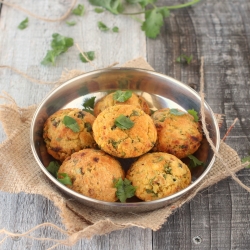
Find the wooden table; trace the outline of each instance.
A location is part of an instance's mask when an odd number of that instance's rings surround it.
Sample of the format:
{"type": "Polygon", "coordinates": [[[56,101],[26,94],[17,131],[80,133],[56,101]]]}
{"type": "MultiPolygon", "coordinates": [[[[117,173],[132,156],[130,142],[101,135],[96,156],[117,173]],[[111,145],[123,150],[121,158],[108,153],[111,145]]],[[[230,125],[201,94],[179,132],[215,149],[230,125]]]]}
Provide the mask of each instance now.
{"type": "MultiPolygon", "coordinates": [[[[226,143],[236,150],[240,157],[248,155],[250,150],[250,0],[204,0],[192,7],[171,12],[170,18],[166,18],[160,34],[156,39],[148,39],[140,29],[140,24],[128,16],[115,16],[107,12],[98,15],[92,11],[93,7],[86,1],[78,1],[86,6],[86,14],[82,17],[69,16],[68,20],[77,20],[77,25],[69,27],[63,22],[47,22],[29,16],[29,27],[24,30],[17,29],[18,24],[29,15],[5,5],[0,6],[0,65],[9,65],[41,81],[53,81],[58,79],[65,68],[87,71],[105,67],[115,62],[122,64],[137,57],[144,57],[156,71],[166,74],[194,87],[199,90],[199,75],[200,57],[204,56],[205,87],[206,99],[215,113],[225,114],[225,118],[221,130],[222,137],[237,116],[239,120],[227,138],[226,143]],[[94,50],[96,54],[94,65],[82,63],[78,57],[79,50],[74,46],[57,60],[55,67],[46,67],[39,64],[48,50],[52,34],[57,33],[72,37],[83,51],[94,50]],[[120,30],[118,34],[110,32],[101,32],[97,27],[97,21],[102,21],[109,27],[118,26],[120,30]],[[179,54],[194,55],[190,65],[175,63],[179,54]]],[[[149,229],[132,228],[121,231],[116,231],[104,236],[96,236],[90,240],[82,240],[70,249],[179,249],[250,249],[250,195],[229,177],[198,194],[191,202],[176,210],[159,231],[154,232],[149,229]]],[[[61,227],[62,225],[56,209],[51,202],[41,196],[22,193],[12,194],[1,192],[0,199],[0,227],[13,232],[24,232],[41,223],[49,221],[61,227]]],[[[0,69],[0,89],[9,93],[21,107],[39,103],[53,86],[48,84],[35,84],[9,69],[0,69]]],[[[71,4],[66,0],[50,1],[15,0],[9,1],[31,11],[38,15],[53,18],[61,16],[71,4]]],[[[23,238],[8,238],[0,247],[2,249],[48,249],[53,243],[23,238]]],[[[35,232],[32,236],[41,237],[63,237],[49,228],[44,228],[35,232]]],[[[250,169],[239,171],[238,176],[246,185],[250,186],[250,169]]],[[[156,5],[171,5],[185,2],[181,0],[159,0],[156,5]]],[[[5,135],[1,127],[0,140],[5,141],[5,135]]],[[[63,245],[55,249],[69,249],[63,245]]]]}

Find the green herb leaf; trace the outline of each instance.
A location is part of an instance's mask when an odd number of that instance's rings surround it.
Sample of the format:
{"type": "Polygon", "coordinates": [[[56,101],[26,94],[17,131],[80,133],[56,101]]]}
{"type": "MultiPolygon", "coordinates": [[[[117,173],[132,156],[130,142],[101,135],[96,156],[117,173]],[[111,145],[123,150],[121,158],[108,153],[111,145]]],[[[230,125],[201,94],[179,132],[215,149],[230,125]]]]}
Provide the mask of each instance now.
{"type": "Polygon", "coordinates": [[[55,177],[57,177],[57,173],[60,167],[60,164],[56,161],[51,161],[48,166],[47,168],[47,172],[48,171],[55,177]]]}
{"type": "Polygon", "coordinates": [[[203,162],[199,160],[194,156],[192,155],[188,155],[188,158],[191,160],[189,164],[189,167],[192,168],[203,165],[203,162]]]}
{"type": "Polygon", "coordinates": [[[115,119],[115,125],[118,127],[122,129],[129,129],[133,127],[134,126],[134,122],[132,121],[127,117],[123,115],[120,115],[119,117],[115,119]]]}
{"type": "Polygon", "coordinates": [[[83,16],[85,10],[84,5],[78,4],[78,5],[74,10],[73,8],[72,12],[74,15],[83,16]]]}
{"type": "Polygon", "coordinates": [[[250,156],[247,156],[243,158],[242,159],[241,161],[242,163],[249,162],[249,165],[245,167],[247,168],[250,168],[250,156]]]}
{"type": "Polygon", "coordinates": [[[102,7],[114,14],[118,14],[122,13],[122,12],[124,8],[121,2],[121,0],[89,0],[90,4],[93,4],[91,5],[102,7]]]}
{"type": "Polygon", "coordinates": [[[76,23],[76,21],[66,21],[66,24],[69,26],[74,26],[76,23]]]}
{"type": "Polygon", "coordinates": [[[46,55],[44,59],[42,60],[41,64],[46,65],[55,65],[55,61],[57,57],[58,56],[63,53],[67,51],[69,47],[73,46],[74,42],[73,38],[65,37],[57,33],[54,33],[52,36],[51,46],[52,50],[48,50],[46,55]]]}
{"type": "Polygon", "coordinates": [[[69,128],[74,132],[79,132],[80,130],[80,128],[78,124],[75,119],[69,116],[64,116],[63,120],[62,121],[65,126],[69,128]]]}
{"type": "Polygon", "coordinates": [[[27,17],[26,19],[25,19],[18,25],[18,29],[22,30],[26,28],[27,28],[29,20],[28,19],[27,17]]]}
{"type": "Polygon", "coordinates": [[[95,100],[96,96],[94,96],[90,98],[86,98],[83,103],[82,106],[85,108],[89,108],[93,109],[94,107],[95,100]]]}
{"type": "Polygon", "coordinates": [[[190,64],[193,58],[192,54],[191,56],[183,55],[185,54],[181,55],[175,60],[179,63],[181,63],[186,64],[184,63],[189,64],[190,64]]]}
{"type": "Polygon", "coordinates": [[[99,21],[98,24],[98,28],[102,31],[108,31],[109,29],[103,22],[99,21]]]}
{"type": "Polygon", "coordinates": [[[100,8],[96,8],[93,10],[97,13],[103,13],[104,11],[104,9],[100,8]]]}
{"type": "Polygon", "coordinates": [[[57,173],[57,180],[63,184],[66,185],[72,185],[72,182],[70,178],[67,173],[57,173]]]}
{"type": "Polygon", "coordinates": [[[186,113],[177,109],[170,109],[170,114],[171,114],[175,115],[180,116],[185,114],[186,113]]]}
{"type": "Polygon", "coordinates": [[[157,8],[155,8],[151,10],[147,10],[145,13],[145,20],[142,25],[141,28],[144,32],[145,31],[146,36],[150,38],[156,38],[156,37],[160,32],[160,30],[163,25],[163,17],[162,12],[157,8]]]}
{"type": "Polygon", "coordinates": [[[126,0],[127,3],[132,4],[140,4],[142,8],[145,8],[148,4],[156,2],[156,0],[126,0]]]}
{"type": "Polygon", "coordinates": [[[95,58],[95,52],[93,51],[89,51],[87,52],[83,52],[86,57],[86,58],[81,54],[83,53],[79,53],[79,57],[82,62],[84,63],[88,63],[89,61],[93,61],[95,58]]]}
{"type": "Polygon", "coordinates": [[[119,32],[119,28],[116,26],[112,28],[112,30],[114,33],[118,33],[119,32]]]}
{"type": "Polygon", "coordinates": [[[126,199],[129,198],[133,197],[135,193],[136,189],[137,188],[133,186],[129,180],[125,178],[123,181],[122,178],[117,179],[119,180],[115,180],[115,188],[117,189],[116,194],[117,198],[122,202],[126,202],[126,199]]]}
{"type": "Polygon", "coordinates": [[[119,102],[124,102],[128,100],[130,97],[131,99],[132,93],[132,91],[125,91],[117,90],[113,95],[113,99],[119,102]]]}
{"type": "Polygon", "coordinates": [[[187,110],[188,113],[194,117],[194,121],[197,122],[198,122],[199,119],[198,114],[194,109],[190,109],[192,110],[187,110]]]}

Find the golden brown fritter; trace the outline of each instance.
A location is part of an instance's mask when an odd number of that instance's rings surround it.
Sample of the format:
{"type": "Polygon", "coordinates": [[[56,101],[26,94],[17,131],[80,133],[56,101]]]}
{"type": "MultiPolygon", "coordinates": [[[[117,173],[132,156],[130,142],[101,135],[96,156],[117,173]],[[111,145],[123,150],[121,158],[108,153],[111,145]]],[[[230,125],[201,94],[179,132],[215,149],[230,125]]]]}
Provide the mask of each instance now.
{"type": "Polygon", "coordinates": [[[80,151],[75,153],[74,153],[63,162],[59,169],[58,173],[67,173],[70,178],[72,182],[72,185],[66,185],[71,189],[86,196],[99,200],[111,202],[115,202],[117,200],[116,193],[116,189],[114,186],[114,181],[120,178],[124,179],[124,172],[119,162],[104,152],[100,150],[90,149],[84,149],[80,151]]]}
{"type": "Polygon", "coordinates": [[[159,199],[173,194],[187,187],[191,182],[191,174],[189,168],[179,159],[173,155],[167,153],[159,152],[155,152],[153,153],[148,153],[142,156],[135,162],[131,166],[127,173],[126,178],[132,182],[132,185],[136,187],[135,195],[142,200],[149,201],[159,199]]]}
{"type": "Polygon", "coordinates": [[[44,125],[43,134],[44,141],[45,141],[48,153],[58,160],[62,161],[73,153],[78,151],[84,148],[88,148],[97,147],[93,137],[92,126],[95,119],[93,115],[89,113],[76,108],[69,108],[67,109],[63,109],[58,111],[49,117],[46,121],[44,125]],[[65,116],[73,118],[79,127],[79,132],[75,132],[70,128],[65,125],[63,121],[65,116]]]}
{"type": "Polygon", "coordinates": [[[172,112],[171,109],[165,108],[156,111],[152,116],[157,130],[157,141],[152,151],[166,152],[174,155],[181,159],[186,157],[189,155],[194,153],[199,147],[201,143],[202,139],[202,131],[199,123],[195,121],[193,116],[188,113],[180,112],[181,115],[177,115],[172,112]]]}
{"type": "Polygon", "coordinates": [[[141,96],[136,95],[138,94],[132,93],[132,95],[128,100],[124,102],[120,102],[114,99],[114,93],[111,93],[105,96],[96,103],[94,107],[94,115],[97,116],[98,116],[98,114],[108,107],[116,105],[133,105],[143,110],[146,114],[150,114],[150,109],[148,104],[145,99],[141,96]]]}
{"type": "Polygon", "coordinates": [[[130,105],[116,105],[107,108],[98,115],[93,125],[93,130],[94,138],[99,147],[104,151],[112,155],[117,157],[124,158],[136,157],[141,155],[149,151],[153,147],[155,143],[157,138],[157,134],[155,126],[150,116],[140,109],[134,106],[130,105]],[[121,116],[128,118],[133,124],[132,128],[126,129],[120,128],[116,122],[121,116]]]}

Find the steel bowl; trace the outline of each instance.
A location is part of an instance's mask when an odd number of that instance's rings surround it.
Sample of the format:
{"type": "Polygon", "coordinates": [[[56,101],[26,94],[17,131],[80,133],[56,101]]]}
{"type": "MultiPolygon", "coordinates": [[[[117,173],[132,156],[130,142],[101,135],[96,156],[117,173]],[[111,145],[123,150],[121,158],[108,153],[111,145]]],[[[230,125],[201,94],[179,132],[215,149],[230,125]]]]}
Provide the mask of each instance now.
{"type": "MultiPolygon", "coordinates": [[[[49,155],[46,153],[45,146],[42,136],[44,123],[49,116],[61,109],[70,107],[81,108],[84,99],[94,96],[96,96],[96,101],[108,93],[117,90],[131,90],[143,96],[149,104],[150,108],[154,110],[167,107],[170,108],[178,108],[184,110],[193,109],[200,112],[201,103],[201,99],[198,93],[190,87],[168,76],[153,71],[131,68],[113,68],[93,71],[79,76],[67,81],[48,94],[38,107],[34,115],[31,125],[30,141],[33,154],[39,166],[46,176],[63,192],[65,196],[71,199],[75,199],[87,206],[103,210],[117,212],[144,212],[154,210],[169,205],[192,190],[208,173],[216,159],[214,153],[206,141],[204,140],[198,152],[205,164],[192,172],[192,181],[190,185],[184,189],[172,195],[156,200],[147,202],[136,200],[130,200],[126,203],[116,202],[106,202],[98,200],[85,196],[70,189],[55,179],[46,169],[49,162],[49,155]]],[[[213,112],[207,103],[204,103],[206,124],[213,142],[217,150],[219,149],[220,137],[218,125],[213,112]]]]}

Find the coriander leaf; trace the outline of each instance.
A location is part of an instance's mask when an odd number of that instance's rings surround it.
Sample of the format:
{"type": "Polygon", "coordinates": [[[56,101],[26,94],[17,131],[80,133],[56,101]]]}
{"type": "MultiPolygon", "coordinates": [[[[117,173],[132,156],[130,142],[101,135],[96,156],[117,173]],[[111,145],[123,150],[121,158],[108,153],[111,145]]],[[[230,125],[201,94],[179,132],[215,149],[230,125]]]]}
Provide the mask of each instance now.
{"type": "Polygon", "coordinates": [[[94,96],[90,98],[86,98],[83,103],[82,106],[85,108],[89,108],[93,109],[94,107],[95,100],[96,96],[94,96]]]}
{"type": "Polygon", "coordinates": [[[141,28],[144,32],[145,31],[146,36],[150,38],[156,38],[156,37],[160,32],[160,28],[162,27],[163,23],[163,17],[162,12],[157,8],[155,8],[151,10],[147,10],[145,13],[145,20],[142,25],[141,28]]]}
{"type": "Polygon", "coordinates": [[[116,26],[112,28],[112,31],[116,33],[120,32],[119,31],[119,28],[116,26]]]}
{"type": "Polygon", "coordinates": [[[66,21],[66,24],[69,26],[74,26],[76,23],[76,21],[66,21]]]}
{"type": "Polygon", "coordinates": [[[125,91],[117,90],[113,95],[113,100],[115,100],[119,102],[124,102],[128,100],[130,97],[131,99],[132,93],[132,91],[125,91]]]}
{"type": "Polygon", "coordinates": [[[97,13],[103,13],[104,11],[104,9],[100,8],[96,8],[93,10],[97,13]]]}
{"type": "Polygon", "coordinates": [[[18,25],[18,29],[22,30],[26,28],[27,28],[29,20],[28,19],[27,17],[26,19],[25,19],[18,25]]]}
{"type": "Polygon", "coordinates": [[[89,61],[93,61],[95,58],[95,52],[93,51],[89,51],[87,52],[83,52],[83,54],[86,56],[84,57],[81,52],[80,54],[79,52],[79,57],[82,62],[84,63],[88,63],[89,61]]]}
{"type": "Polygon", "coordinates": [[[67,173],[57,173],[57,180],[63,184],[66,185],[72,185],[72,182],[70,178],[67,173]]]}
{"type": "Polygon", "coordinates": [[[175,115],[180,116],[185,114],[186,113],[177,109],[170,109],[170,114],[171,114],[175,115]]]}
{"type": "Polygon", "coordinates": [[[197,166],[203,165],[203,162],[199,160],[194,156],[192,155],[188,155],[188,157],[191,161],[190,160],[189,167],[192,168],[193,168],[197,166]]]}
{"type": "Polygon", "coordinates": [[[64,116],[63,120],[62,121],[65,126],[69,128],[74,132],[79,132],[80,130],[80,128],[78,124],[75,119],[69,116],[64,116]]]}
{"type": "Polygon", "coordinates": [[[72,12],[74,15],[83,16],[84,12],[85,8],[84,10],[84,5],[78,4],[78,5],[74,10],[73,8],[72,12]]]}
{"type": "Polygon", "coordinates": [[[118,14],[122,13],[122,12],[124,8],[121,2],[121,0],[89,0],[90,4],[93,4],[91,5],[102,7],[114,14],[118,14]]]}
{"type": "Polygon", "coordinates": [[[48,170],[55,178],[57,175],[57,173],[60,167],[60,164],[56,161],[51,161],[48,166],[47,168],[47,172],[48,170]]]}
{"type": "Polygon", "coordinates": [[[102,31],[108,31],[109,29],[103,22],[99,21],[98,24],[98,28],[102,31]]]}
{"type": "Polygon", "coordinates": [[[115,125],[120,128],[123,129],[129,129],[133,127],[134,126],[134,122],[132,121],[127,117],[123,115],[121,115],[115,119],[115,125]]]}
{"type": "Polygon", "coordinates": [[[52,50],[48,50],[46,55],[44,59],[42,60],[41,64],[46,65],[51,65],[49,64],[55,65],[55,61],[57,57],[58,56],[63,53],[67,51],[69,47],[73,46],[74,41],[72,38],[66,37],[63,36],[57,33],[54,33],[52,36],[51,46],[52,50]]]}
{"type": "Polygon", "coordinates": [[[136,189],[131,183],[131,181],[125,178],[123,181],[122,178],[117,179],[119,180],[115,180],[115,188],[117,189],[116,194],[117,198],[122,202],[126,202],[126,199],[129,198],[133,197],[135,193],[136,189]]]}
{"type": "Polygon", "coordinates": [[[185,54],[181,55],[176,59],[177,62],[185,64],[185,63],[190,64],[193,58],[192,54],[191,56],[183,55],[185,54]]]}
{"type": "Polygon", "coordinates": [[[74,42],[74,40],[72,38],[63,36],[57,33],[55,33],[52,35],[53,39],[51,42],[51,48],[54,50],[61,51],[61,53],[65,52],[67,51],[69,47],[73,46],[74,42]]]}
{"type": "Polygon", "coordinates": [[[250,160],[250,156],[245,156],[247,157],[242,158],[241,162],[244,163],[249,162],[249,163],[248,167],[247,165],[246,168],[250,168],[250,160]]]}
{"type": "Polygon", "coordinates": [[[192,110],[187,110],[188,113],[194,117],[194,121],[197,122],[198,122],[199,119],[198,114],[194,109],[190,109],[192,110]]]}

